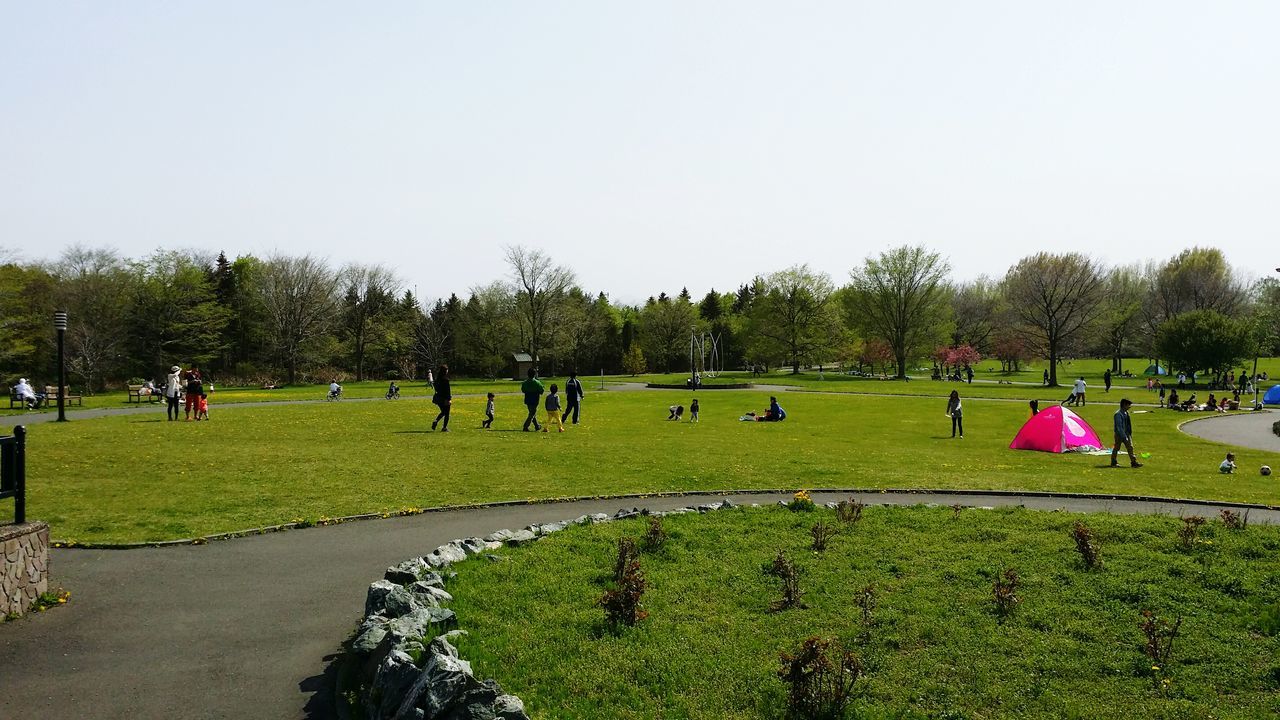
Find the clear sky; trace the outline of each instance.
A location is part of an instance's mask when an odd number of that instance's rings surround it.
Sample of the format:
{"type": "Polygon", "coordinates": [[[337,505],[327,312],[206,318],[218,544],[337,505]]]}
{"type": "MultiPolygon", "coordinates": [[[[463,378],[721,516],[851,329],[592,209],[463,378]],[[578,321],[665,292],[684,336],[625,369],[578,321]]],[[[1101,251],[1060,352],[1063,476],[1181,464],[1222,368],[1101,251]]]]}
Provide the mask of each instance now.
{"type": "Polygon", "coordinates": [[[949,256],[958,278],[1001,274],[1020,256],[1041,250],[1079,250],[1114,263],[1166,257],[1193,245],[1221,247],[1239,269],[1256,276],[1280,266],[1280,2],[666,2],[174,2],[0,2],[0,242],[29,259],[51,258],[71,244],[106,245],[135,258],[159,248],[195,247],[231,255],[278,251],[393,265],[421,296],[435,297],[499,278],[505,244],[536,246],[575,269],[583,286],[631,303],[661,291],[730,289],[756,275],[806,261],[842,282],[862,258],[892,245],[921,242],[949,256]]]}

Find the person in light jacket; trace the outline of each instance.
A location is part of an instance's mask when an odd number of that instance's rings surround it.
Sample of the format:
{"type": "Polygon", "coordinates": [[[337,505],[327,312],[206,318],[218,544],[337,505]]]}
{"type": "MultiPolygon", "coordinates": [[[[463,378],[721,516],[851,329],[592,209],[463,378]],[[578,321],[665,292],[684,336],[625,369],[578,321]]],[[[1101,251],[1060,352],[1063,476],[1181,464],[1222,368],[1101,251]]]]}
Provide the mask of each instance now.
{"type": "Polygon", "coordinates": [[[168,420],[173,421],[178,420],[182,378],[182,372],[180,366],[174,365],[170,371],[166,378],[165,393],[168,420]]]}

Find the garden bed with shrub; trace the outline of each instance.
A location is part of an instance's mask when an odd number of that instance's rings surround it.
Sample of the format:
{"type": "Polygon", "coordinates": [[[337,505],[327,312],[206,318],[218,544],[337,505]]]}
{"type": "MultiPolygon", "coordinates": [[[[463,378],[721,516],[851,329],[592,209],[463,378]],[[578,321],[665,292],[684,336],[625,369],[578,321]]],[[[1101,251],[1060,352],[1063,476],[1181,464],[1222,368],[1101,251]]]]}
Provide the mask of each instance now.
{"type": "Polygon", "coordinates": [[[789,507],[748,508],[573,526],[525,547],[505,548],[455,564],[448,588],[463,631],[454,641],[480,677],[493,677],[522,699],[532,718],[1027,717],[1264,717],[1280,710],[1280,528],[1252,525],[1238,513],[1193,519],[955,508],[815,507],[801,498],[789,507]]]}

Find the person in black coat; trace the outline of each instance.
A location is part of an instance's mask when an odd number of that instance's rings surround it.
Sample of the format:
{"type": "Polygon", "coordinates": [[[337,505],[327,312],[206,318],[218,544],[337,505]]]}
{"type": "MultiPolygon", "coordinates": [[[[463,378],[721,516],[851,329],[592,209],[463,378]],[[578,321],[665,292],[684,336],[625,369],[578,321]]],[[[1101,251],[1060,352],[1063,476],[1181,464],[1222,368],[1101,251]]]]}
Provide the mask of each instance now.
{"type": "Polygon", "coordinates": [[[432,424],[433,432],[439,423],[443,420],[442,432],[448,432],[448,425],[450,417],[451,403],[451,391],[448,365],[441,364],[438,368],[434,386],[432,401],[439,408],[439,412],[432,424]]]}
{"type": "Polygon", "coordinates": [[[576,372],[571,372],[565,387],[565,408],[561,417],[562,424],[572,414],[572,424],[578,424],[580,408],[579,402],[585,395],[582,389],[581,383],[578,379],[576,372]]]}

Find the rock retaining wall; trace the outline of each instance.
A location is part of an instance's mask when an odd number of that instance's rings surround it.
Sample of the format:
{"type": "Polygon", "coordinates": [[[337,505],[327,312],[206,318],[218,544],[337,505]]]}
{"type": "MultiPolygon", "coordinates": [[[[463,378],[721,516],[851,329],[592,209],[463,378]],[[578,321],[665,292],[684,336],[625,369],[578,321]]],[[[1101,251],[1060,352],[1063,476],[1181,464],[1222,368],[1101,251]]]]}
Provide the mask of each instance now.
{"type": "Polygon", "coordinates": [[[49,528],[45,521],[12,525],[0,525],[0,601],[0,616],[25,613],[41,594],[48,591],[48,564],[49,528]]]}
{"type": "Polygon", "coordinates": [[[505,546],[526,545],[573,525],[597,524],[640,515],[660,516],[687,513],[701,513],[737,507],[727,500],[668,511],[623,509],[611,516],[603,513],[586,515],[560,522],[531,525],[519,530],[502,529],[485,536],[455,540],[423,556],[412,558],[387,569],[383,578],[371,584],[366,597],[365,615],[349,645],[347,673],[356,680],[338,684],[339,707],[351,691],[364,717],[374,720],[467,720],[478,718],[501,720],[529,720],[520,698],[504,692],[494,680],[476,680],[468,662],[460,658],[451,641],[462,635],[456,614],[447,607],[453,600],[445,585],[457,575],[448,571],[449,566],[480,553],[497,560],[489,552],[505,546]]]}

